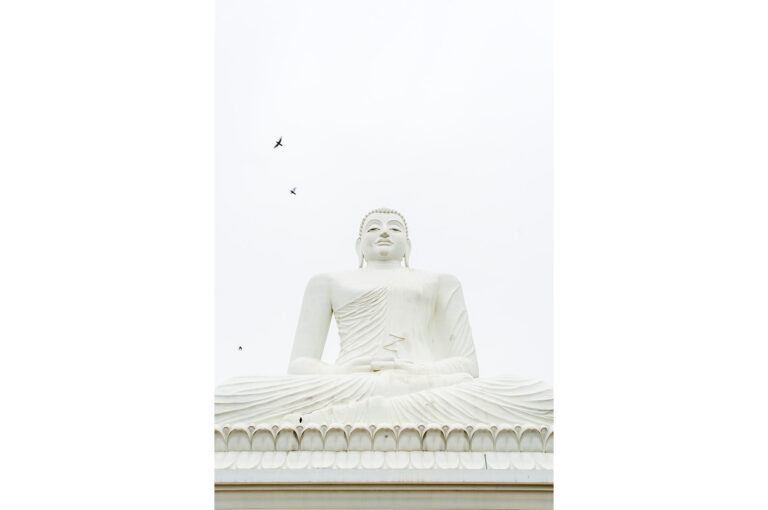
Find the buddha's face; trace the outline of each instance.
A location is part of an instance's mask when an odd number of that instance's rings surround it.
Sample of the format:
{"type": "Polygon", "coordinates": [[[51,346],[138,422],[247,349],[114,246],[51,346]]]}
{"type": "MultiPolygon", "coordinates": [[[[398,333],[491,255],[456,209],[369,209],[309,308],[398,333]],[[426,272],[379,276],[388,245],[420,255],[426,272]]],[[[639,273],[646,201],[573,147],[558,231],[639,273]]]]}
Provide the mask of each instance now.
{"type": "Polygon", "coordinates": [[[406,236],[405,226],[399,215],[390,213],[373,213],[367,217],[363,226],[360,247],[366,260],[370,261],[401,260],[405,255],[409,242],[406,236]]]}

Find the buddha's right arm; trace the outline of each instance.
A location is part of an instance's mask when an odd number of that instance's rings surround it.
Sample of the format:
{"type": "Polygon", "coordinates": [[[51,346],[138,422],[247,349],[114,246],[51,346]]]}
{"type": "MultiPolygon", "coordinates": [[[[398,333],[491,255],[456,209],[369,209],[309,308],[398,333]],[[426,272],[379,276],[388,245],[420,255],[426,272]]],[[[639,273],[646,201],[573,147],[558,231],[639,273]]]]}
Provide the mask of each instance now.
{"type": "Polygon", "coordinates": [[[289,374],[321,374],[334,373],[334,366],[321,361],[322,354],[329,329],[332,312],[330,293],[329,278],[325,275],[317,275],[310,280],[305,291],[288,370],[289,374]]]}

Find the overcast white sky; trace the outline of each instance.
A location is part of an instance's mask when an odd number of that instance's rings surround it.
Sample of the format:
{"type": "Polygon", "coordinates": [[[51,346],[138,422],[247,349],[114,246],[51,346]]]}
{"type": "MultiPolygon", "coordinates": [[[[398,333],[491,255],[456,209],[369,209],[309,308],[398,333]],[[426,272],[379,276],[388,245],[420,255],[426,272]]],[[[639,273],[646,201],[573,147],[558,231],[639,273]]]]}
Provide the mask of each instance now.
{"type": "MultiPolygon", "coordinates": [[[[462,282],[482,375],[530,375],[552,382],[552,210],[552,21],[550,1],[405,2],[341,1],[217,1],[216,9],[216,384],[235,375],[285,374],[305,284],[314,273],[356,268],[354,243],[363,213],[377,207],[394,207],[406,216],[413,245],[411,267],[454,274],[462,282]],[[285,147],[271,148],[280,135],[285,147]],[[298,195],[287,192],[296,185],[298,195]]],[[[338,353],[338,335],[332,325],[323,359],[333,361],[338,353]]]]}

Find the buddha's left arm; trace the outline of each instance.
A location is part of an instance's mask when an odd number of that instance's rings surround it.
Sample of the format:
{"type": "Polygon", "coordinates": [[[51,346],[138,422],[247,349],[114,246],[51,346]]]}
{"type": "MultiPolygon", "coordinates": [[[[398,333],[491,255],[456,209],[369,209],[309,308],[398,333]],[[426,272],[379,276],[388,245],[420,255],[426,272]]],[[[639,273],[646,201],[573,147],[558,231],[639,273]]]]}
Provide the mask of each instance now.
{"type": "Polygon", "coordinates": [[[474,377],[478,377],[478,368],[474,344],[468,319],[466,307],[460,282],[454,277],[450,275],[441,275],[440,279],[438,300],[436,304],[436,322],[438,326],[438,341],[446,343],[445,358],[427,364],[425,368],[431,373],[447,374],[452,373],[469,373],[474,377]]]}

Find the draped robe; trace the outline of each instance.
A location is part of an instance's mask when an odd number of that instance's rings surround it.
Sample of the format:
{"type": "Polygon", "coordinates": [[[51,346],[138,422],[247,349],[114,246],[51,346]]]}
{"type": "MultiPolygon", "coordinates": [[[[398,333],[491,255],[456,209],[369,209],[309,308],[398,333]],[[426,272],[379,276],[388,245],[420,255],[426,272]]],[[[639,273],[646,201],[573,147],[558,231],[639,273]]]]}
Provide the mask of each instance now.
{"type": "Polygon", "coordinates": [[[460,284],[454,277],[410,269],[395,272],[386,283],[364,286],[355,297],[333,310],[340,337],[340,353],[335,364],[343,365],[365,356],[390,355],[413,364],[414,370],[395,369],[361,373],[240,377],[232,379],[217,388],[215,402],[216,424],[243,425],[270,423],[348,423],[463,423],[552,425],[553,415],[552,390],[548,385],[535,379],[516,377],[479,378],[475,350],[460,284]]]}

